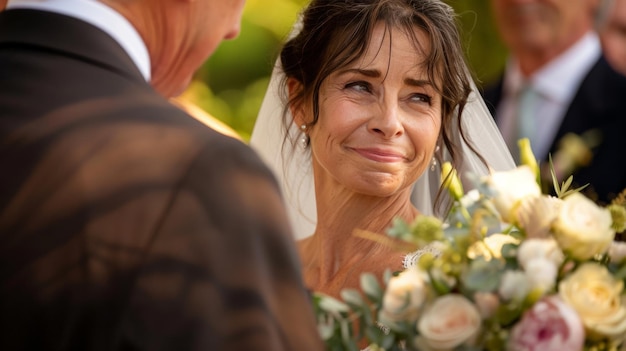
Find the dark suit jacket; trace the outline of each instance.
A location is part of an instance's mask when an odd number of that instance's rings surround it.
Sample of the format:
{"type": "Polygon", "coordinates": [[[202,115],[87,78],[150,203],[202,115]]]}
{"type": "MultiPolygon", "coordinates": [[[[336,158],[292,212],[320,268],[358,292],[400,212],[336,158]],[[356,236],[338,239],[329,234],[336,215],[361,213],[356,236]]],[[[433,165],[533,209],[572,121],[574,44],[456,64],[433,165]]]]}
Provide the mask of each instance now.
{"type": "Polygon", "coordinates": [[[122,48],[105,33],[84,22],[60,15],[30,10],[6,10],[0,18],[0,350],[310,350],[321,349],[308,294],[304,288],[284,206],[274,178],[258,157],[244,144],[210,130],[157,95],[145,81],[122,48]]]}
{"type": "MultiPolygon", "coordinates": [[[[581,134],[592,129],[598,129],[602,135],[602,143],[593,150],[593,157],[590,165],[574,172],[574,179],[579,185],[590,184],[589,192],[591,196],[597,195],[600,201],[607,202],[626,188],[626,109],[624,105],[626,98],[626,79],[610,67],[605,58],[601,56],[584,79],[568,109],[550,149],[550,153],[554,154],[557,150],[558,142],[565,134],[571,133],[581,134]]],[[[484,90],[484,97],[493,116],[502,97],[503,78],[493,86],[484,90]]]]}

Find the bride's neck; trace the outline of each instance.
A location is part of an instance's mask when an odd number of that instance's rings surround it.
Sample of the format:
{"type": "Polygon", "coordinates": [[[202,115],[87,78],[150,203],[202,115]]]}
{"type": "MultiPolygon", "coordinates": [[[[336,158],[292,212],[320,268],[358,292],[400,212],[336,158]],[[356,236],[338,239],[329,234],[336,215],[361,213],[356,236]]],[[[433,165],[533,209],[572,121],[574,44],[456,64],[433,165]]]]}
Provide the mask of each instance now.
{"type": "MultiPolygon", "coordinates": [[[[390,239],[385,233],[391,224],[394,218],[399,217],[406,221],[411,221],[418,215],[418,211],[410,202],[409,194],[403,194],[394,197],[384,198],[377,198],[369,196],[351,196],[341,199],[336,197],[332,198],[318,197],[318,209],[317,226],[314,234],[306,244],[307,250],[305,266],[311,264],[317,266],[320,270],[320,274],[330,276],[343,266],[377,260],[379,255],[388,256],[393,249],[383,242],[390,239]],[[358,234],[365,234],[368,238],[364,238],[358,234]]],[[[399,258],[397,263],[401,263],[399,258]]]]}
{"type": "Polygon", "coordinates": [[[355,194],[342,197],[336,196],[324,196],[317,193],[317,221],[316,234],[328,238],[335,237],[349,239],[355,229],[384,234],[394,218],[398,217],[408,221],[412,220],[418,215],[418,211],[410,201],[410,190],[385,198],[355,194]]]}

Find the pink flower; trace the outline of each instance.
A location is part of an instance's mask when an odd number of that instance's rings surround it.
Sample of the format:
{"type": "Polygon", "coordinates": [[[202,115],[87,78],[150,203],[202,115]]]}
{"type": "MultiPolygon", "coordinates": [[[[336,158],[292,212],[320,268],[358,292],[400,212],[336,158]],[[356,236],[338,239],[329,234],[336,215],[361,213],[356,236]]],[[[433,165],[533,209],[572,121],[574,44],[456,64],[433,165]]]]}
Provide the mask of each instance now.
{"type": "Polygon", "coordinates": [[[577,351],[582,350],[585,336],[583,325],[580,318],[574,310],[556,295],[552,295],[544,298],[539,301],[530,309],[525,312],[520,322],[513,327],[509,340],[508,347],[508,351],[577,351]]]}

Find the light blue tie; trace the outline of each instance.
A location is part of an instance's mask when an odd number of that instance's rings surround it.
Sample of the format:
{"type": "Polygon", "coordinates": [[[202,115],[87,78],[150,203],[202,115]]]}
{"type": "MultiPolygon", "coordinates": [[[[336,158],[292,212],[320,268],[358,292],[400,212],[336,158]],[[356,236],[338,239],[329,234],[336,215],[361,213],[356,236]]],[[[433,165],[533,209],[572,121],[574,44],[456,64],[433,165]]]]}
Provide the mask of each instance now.
{"type": "Polygon", "coordinates": [[[516,127],[515,140],[511,141],[510,148],[514,154],[514,159],[519,162],[519,149],[517,145],[517,141],[522,138],[528,138],[532,147],[535,143],[535,124],[534,122],[535,118],[534,114],[536,101],[537,97],[537,93],[530,84],[524,84],[518,92],[518,101],[516,121],[516,127]]]}

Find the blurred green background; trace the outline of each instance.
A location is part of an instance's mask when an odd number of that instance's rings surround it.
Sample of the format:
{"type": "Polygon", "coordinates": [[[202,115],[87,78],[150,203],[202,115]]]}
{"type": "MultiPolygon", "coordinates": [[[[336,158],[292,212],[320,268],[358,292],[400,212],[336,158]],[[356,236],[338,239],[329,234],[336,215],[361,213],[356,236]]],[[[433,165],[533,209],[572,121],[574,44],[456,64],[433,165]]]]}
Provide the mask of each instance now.
{"type": "MultiPolygon", "coordinates": [[[[280,49],[281,44],[287,36],[300,10],[310,0],[248,0],[243,14],[241,35],[235,40],[223,42],[214,54],[197,73],[195,80],[182,97],[233,128],[245,141],[249,140],[257,114],[266,90],[273,65],[280,49]]],[[[498,77],[503,67],[506,55],[505,50],[498,36],[492,19],[488,0],[446,0],[450,5],[454,7],[459,17],[467,58],[479,84],[488,84],[498,77]]]]}

